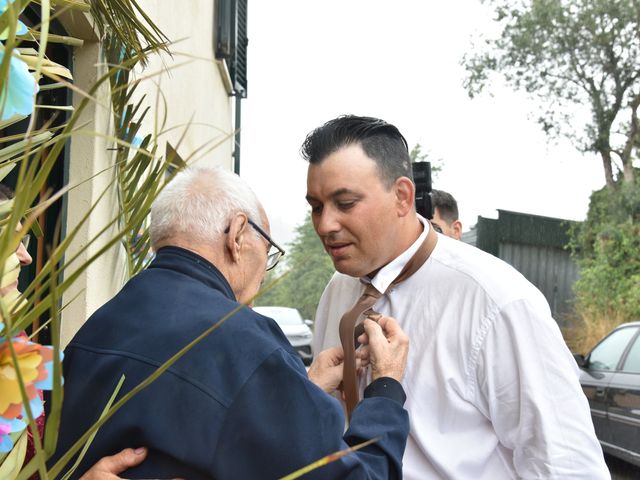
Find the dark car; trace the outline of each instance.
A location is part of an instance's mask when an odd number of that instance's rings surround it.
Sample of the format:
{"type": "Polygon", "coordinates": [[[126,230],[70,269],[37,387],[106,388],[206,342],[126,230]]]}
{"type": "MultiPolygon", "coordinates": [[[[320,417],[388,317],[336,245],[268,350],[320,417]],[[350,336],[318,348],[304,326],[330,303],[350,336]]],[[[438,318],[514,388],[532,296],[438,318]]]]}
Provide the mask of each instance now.
{"type": "Polygon", "coordinates": [[[580,380],[583,390],[589,401],[591,412],[596,434],[605,452],[634,464],[640,466],[640,321],[623,324],[614,329],[596,345],[586,357],[574,355],[581,369],[580,380]]]}

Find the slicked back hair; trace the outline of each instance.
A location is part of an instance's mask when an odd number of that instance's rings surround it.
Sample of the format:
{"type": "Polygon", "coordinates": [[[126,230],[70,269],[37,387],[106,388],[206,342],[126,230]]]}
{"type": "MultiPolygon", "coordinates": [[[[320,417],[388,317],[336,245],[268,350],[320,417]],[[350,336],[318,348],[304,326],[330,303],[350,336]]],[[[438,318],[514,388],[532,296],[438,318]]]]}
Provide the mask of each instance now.
{"type": "Polygon", "coordinates": [[[449,226],[454,222],[459,219],[459,213],[456,199],[450,193],[440,190],[432,189],[432,198],[433,208],[438,210],[440,217],[446,221],[449,226]]]}
{"type": "Polygon", "coordinates": [[[155,200],[151,209],[150,232],[152,246],[155,247],[161,241],[177,237],[184,237],[198,243],[205,244],[220,239],[234,214],[242,212],[259,225],[263,224],[259,201],[248,185],[237,175],[219,167],[209,168],[194,168],[190,167],[177,174],[161,192],[155,200]]]}
{"type": "Polygon", "coordinates": [[[320,164],[327,157],[341,148],[355,144],[359,144],[368,157],[375,161],[381,179],[386,188],[390,188],[397,179],[403,176],[413,179],[411,163],[406,140],[395,126],[377,118],[348,115],[344,115],[329,121],[308,134],[301,148],[302,157],[311,164],[320,164]]]}

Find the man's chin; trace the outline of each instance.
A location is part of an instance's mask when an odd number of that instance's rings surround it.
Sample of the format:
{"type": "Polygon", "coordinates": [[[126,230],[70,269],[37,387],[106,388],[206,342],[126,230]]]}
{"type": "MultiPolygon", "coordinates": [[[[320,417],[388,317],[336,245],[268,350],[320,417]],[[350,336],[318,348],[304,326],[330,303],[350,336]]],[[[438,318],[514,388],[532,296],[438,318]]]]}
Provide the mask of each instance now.
{"type": "Polygon", "coordinates": [[[358,265],[354,265],[353,262],[348,259],[344,259],[342,260],[338,259],[334,259],[333,263],[335,268],[339,273],[347,275],[353,277],[359,278],[366,275],[366,270],[358,267],[358,265]]]}

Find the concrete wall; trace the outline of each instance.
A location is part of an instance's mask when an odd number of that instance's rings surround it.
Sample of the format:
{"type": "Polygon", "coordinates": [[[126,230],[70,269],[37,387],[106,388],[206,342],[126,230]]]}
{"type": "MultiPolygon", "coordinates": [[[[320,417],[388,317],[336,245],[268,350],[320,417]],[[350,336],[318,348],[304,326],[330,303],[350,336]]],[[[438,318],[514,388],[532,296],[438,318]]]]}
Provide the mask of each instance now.
{"type": "Polygon", "coordinates": [[[138,72],[137,77],[145,79],[138,88],[138,94],[146,94],[150,105],[158,105],[156,113],[150,112],[146,119],[143,134],[166,131],[158,140],[163,153],[166,140],[176,146],[184,134],[183,140],[176,149],[183,159],[189,158],[200,164],[221,165],[232,170],[233,128],[233,103],[221,72],[220,64],[214,58],[214,2],[210,0],[184,0],[179,2],[150,0],[144,0],[139,3],[172,43],[170,48],[174,57],[163,55],[152,58],[144,72],[138,72]],[[160,125],[166,115],[166,123],[163,129],[160,125]],[[160,88],[163,95],[159,96],[160,88]]]}

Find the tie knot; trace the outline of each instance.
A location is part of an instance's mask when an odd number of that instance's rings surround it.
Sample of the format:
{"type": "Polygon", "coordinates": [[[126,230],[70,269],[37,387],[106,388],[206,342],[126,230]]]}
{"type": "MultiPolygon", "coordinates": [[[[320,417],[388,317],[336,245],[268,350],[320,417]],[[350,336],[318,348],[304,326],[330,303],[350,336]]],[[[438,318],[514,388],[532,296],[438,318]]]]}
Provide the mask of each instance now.
{"type": "Polygon", "coordinates": [[[381,297],[382,293],[377,290],[371,283],[367,283],[369,284],[366,284],[365,289],[363,293],[363,296],[370,296],[376,298],[376,299],[381,297]]]}

